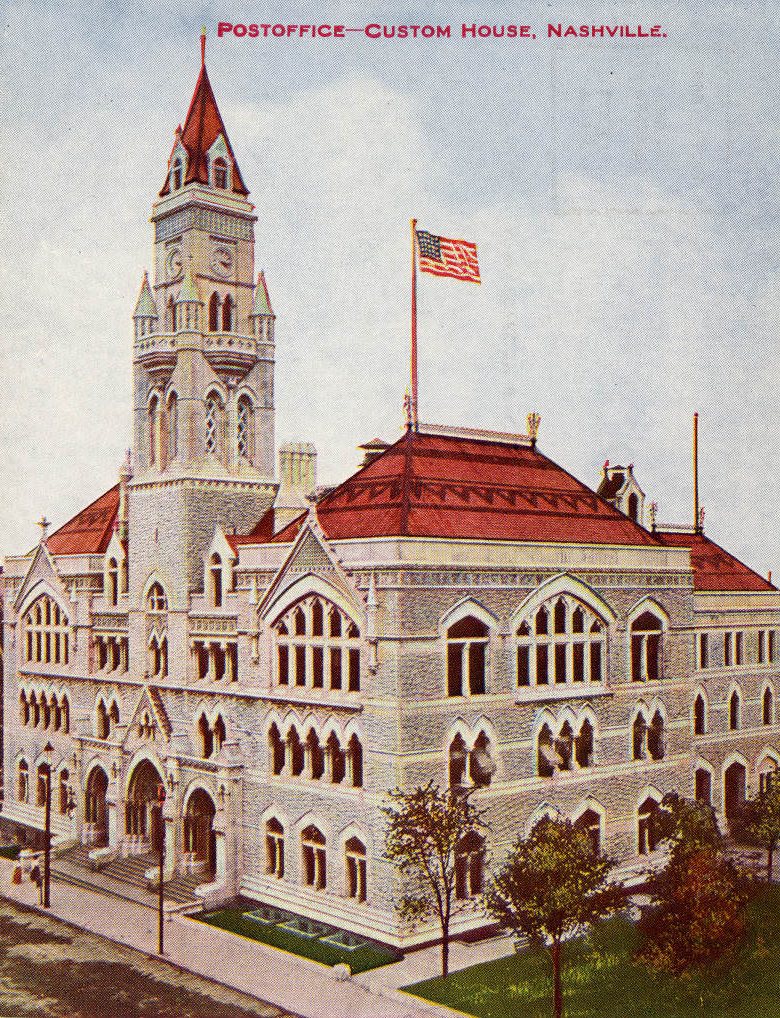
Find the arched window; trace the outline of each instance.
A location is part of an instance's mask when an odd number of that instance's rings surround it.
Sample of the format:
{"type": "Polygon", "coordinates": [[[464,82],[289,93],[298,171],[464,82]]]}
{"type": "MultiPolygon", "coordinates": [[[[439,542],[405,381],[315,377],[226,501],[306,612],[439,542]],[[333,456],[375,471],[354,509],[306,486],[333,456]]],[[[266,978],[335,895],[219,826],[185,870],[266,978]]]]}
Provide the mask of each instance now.
{"type": "Polygon", "coordinates": [[[284,876],[285,863],[284,846],[284,830],[280,822],[273,817],[266,823],[266,873],[280,879],[284,876]]]}
{"type": "Polygon", "coordinates": [[[23,625],[25,657],[28,662],[51,664],[68,664],[68,642],[69,634],[68,619],[57,602],[47,595],[41,595],[26,613],[23,619],[23,625]]]}
{"type": "Polygon", "coordinates": [[[222,568],[222,561],[220,556],[216,553],[211,555],[210,564],[210,582],[212,601],[213,607],[222,607],[223,599],[222,568]]]}
{"type": "Polygon", "coordinates": [[[107,573],[107,581],[108,585],[107,594],[107,598],[109,605],[116,606],[118,602],[119,584],[119,572],[118,563],[116,559],[112,557],[108,562],[107,573]]]}
{"type": "Polygon", "coordinates": [[[352,787],[363,787],[363,750],[362,745],[356,734],[353,734],[349,740],[347,752],[351,777],[352,787]]]}
{"type": "Polygon", "coordinates": [[[49,704],[52,728],[56,731],[59,731],[61,724],[61,712],[59,703],[55,695],[52,692],[49,704]]]}
{"type": "Polygon", "coordinates": [[[632,754],[634,760],[639,760],[646,759],[647,755],[647,734],[648,728],[647,721],[643,713],[639,712],[633,724],[632,733],[632,754]]]}
{"type": "Polygon", "coordinates": [[[29,767],[26,761],[22,760],[19,764],[17,770],[17,798],[19,802],[29,802],[29,767]]]}
{"type": "Polygon", "coordinates": [[[516,656],[517,684],[519,688],[535,685],[602,682],[604,677],[606,622],[586,605],[570,595],[560,595],[540,606],[531,618],[522,621],[516,632],[516,656]]]}
{"type": "Polygon", "coordinates": [[[696,800],[707,804],[711,804],[712,798],[712,777],[709,771],[704,768],[697,768],[694,773],[694,794],[696,800]]]}
{"type": "Polygon", "coordinates": [[[631,677],[633,681],[654,681],[660,679],[662,674],[661,663],[663,623],[651,612],[645,610],[631,625],[631,677]]]}
{"type": "Polygon", "coordinates": [[[37,773],[36,798],[36,806],[41,807],[46,806],[47,798],[50,793],[51,770],[49,765],[44,763],[38,766],[37,773]]]}
{"type": "Polygon", "coordinates": [[[771,688],[767,687],[763,692],[762,701],[762,723],[765,725],[772,725],[774,722],[774,696],[771,688]]]}
{"type": "Polygon", "coordinates": [[[168,608],[168,603],[166,594],[160,583],[155,581],[150,587],[147,596],[147,611],[154,613],[160,613],[167,612],[168,608]]]}
{"type": "Polygon", "coordinates": [[[706,707],[704,698],[702,694],[698,694],[695,699],[694,703],[693,720],[693,729],[694,735],[703,735],[706,731],[706,707]]]}
{"type": "Polygon", "coordinates": [[[221,715],[218,715],[214,724],[213,732],[214,742],[214,750],[215,754],[219,754],[226,740],[226,727],[223,719],[221,715]]]}
{"type": "Polygon", "coordinates": [[[448,756],[449,760],[449,784],[452,789],[463,785],[465,781],[467,762],[467,749],[465,741],[460,734],[456,735],[450,744],[448,756]]]}
{"type": "Polygon", "coordinates": [[[741,726],[741,702],[739,692],[734,690],[731,695],[729,701],[729,730],[738,730],[741,726]]]}
{"type": "Polygon", "coordinates": [[[70,804],[69,773],[68,769],[64,768],[59,772],[59,783],[58,806],[60,815],[68,815],[70,804]]]}
{"type": "Polygon", "coordinates": [[[273,723],[269,731],[269,744],[271,771],[275,775],[281,774],[284,768],[286,751],[284,739],[282,739],[277,725],[273,723]]]}
{"type": "Polygon", "coordinates": [[[172,176],[171,186],[172,190],[176,190],[181,189],[183,182],[183,167],[181,159],[177,157],[173,164],[171,178],[172,176]]]}
{"type": "Polygon", "coordinates": [[[331,782],[335,784],[341,783],[344,779],[346,775],[346,755],[335,732],[330,734],[326,746],[326,751],[329,759],[331,782]]]}
{"type": "Polygon", "coordinates": [[[70,725],[70,709],[68,697],[64,695],[61,705],[61,726],[64,733],[69,733],[70,725]]]}
{"type": "Polygon", "coordinates": [[[582,724],[578,735],[575,741],[575,757],[577,765],[581,768],[586,768],[592,766],[593,762],[594,744],[594,730],[590,720],[585,720],[582,724]]]}
{"type": "Polygon", "coordinates": [[[37,727],[40,721],[40,710],[38,700],[35,693],[32,693],[30,699],[31,721],[33,727],[37,727]]]}
{"type": "Polygon", "coordinates": [[[213,184],[216,189],[226,189],[228,185],[228,169],[226,161],[222,158],[218,158],[214,160],[213,169],[213,184]]]}
{"type": "Polygon", "coordinates": [[[160,421],[159,402],[159,397],[155,394],[149,401],[148,406],[149,459],[150,465],[158,464],[159,454],[160,421]]]}
{"type": "Polygon", "coordinates": [[[600,853],[601,849],[601,816],[594,810],[588,807],[573,824],[574,828],[584,833],[587,838],[592,852],[596,855],[600,853]]]}
{"type": "Polygon", "coordinates": [[[661,760],[665,754],[664,721],[660,711],[656,711],[647,730],[647,750],[649,755],[652,760],[661,760]]]}
{"type": "Polygon", "coordinates": [[[19,698],[20,708],[20,721],[22,725],[28,725],[30,721],[30,706],[25,691],[21,690],[19,698]]]}
{"type": "Polygon", "coordinates": [[[561,770],[570,770],[572,765],[573,745],[573,731],[571,726],[568,721],[563,724],[558,737],[555,742],[555,747],[558,757],[558,768],[561,770]]]}
{"type": "Polygon", "coordinates": [[[469,755],[469,776],[473,785],[477,787],[487,787],[491,782],[496,766],[491,754],[490,741],[484,732],[480,732],[469,755]]]}
{"type": "Polygon", "coordinates": [[[306,738],[306,754],[308,758],[309,766],[309,775],[313,780],[317,780],[321,778],[325,769],[325,754],[315,730],[311,727],[306,738]]]}
{"type": "Polygon", "coordinates": [[[315,826],[311,825],[304,829],[301,835],[302,855],[302,874],[304,883],[316,889],[324,889],[326,885],[326,839],[315,826]]]}
{"type": "Polygon", "coordinates": [[[636,522],[638,521],[639,505],[639,499],[636,493],[632,492],[629,496],[627,502],[627,514],[632,521],[636,522]]]}
{"type": "Polygon", "coordinates": [[[41,694],[40,701],[41,716],[42,726],[44,730],[48,729],[50,724],[51,716],[50,706],[45,694],[41,694]]]}
{"type": "Polygon", "coordinates": [[[212,392],[206,397],[205,410],[205,448],[207,453],[221,456],[223,447],[224,419],[224,404],[217,393],[212,392]]]}
{"type": "Polygon", "coordinates": [[[456,848],[455,859],[455,895],[457,899],[465,899],[481,894],[484,887],[484,877],[485,843],[483,838],[473,831],[463,837],[456,848]]]}
{"type": "Polygon", "coordinates": [[[108,739],[110,730],[110,725],[108,711],[102,699],[97,703],[96,718],[96,738],[103,740],[108,739]]]}
{"type": "Polygon", "coordinates": [[[251,401],[248,396],[242,395],[239,399],[237,405],[237,449],[239,456],[250,459],[253,451],[253,414],[251,401]]]}
{"type": "Polygon", "coordinates": [[[646,854],[655,850],[659,841],[657,814],[660,806],[655,799],[649,797],[639,806],[637,815],[638,829],[638,854],[646,854]]]}
{"type": "Polygon", "coordinates": [[[119,725],[120,721],[119,709],[116,701],[112,701],[111,705],[108,711],[109,726],[113,728],[119,725]]]}
{"type": "Polygon", "coordinates": [[[168,443],[167,454],[168,461],[171,462],[176,458],[178,450],[178,400],[176,392],[172,392],[168,397],[167,408],[168,443]]]}
{"type": "Polygon", "coordinates": [[[214,749],[213,735],[209,724],[204,714],[200,714],[197,726],[200,745],[200,754],[202,758],[209,759],[213,755],[214,749]]]}
{"type": "Polygon", "coordinates": [[[224,299],[222,306],[222,332],[230,332],[234,331],[234,312],[235,306],[232,297],[228,294],[224,299]]]}
{"type": "Polygon", "coordinates": [[[290,772],[293,776],[299,776],[303,773],[305,761],[305,754],[304,747],[297,730],[293,727],[288,734],[287,739],[287,758],[289,762],[290,772]]]}
{"type": "Polygon", "coordinates": [[[537,767],[538,775],[542,777],[549,777],[553,775],[557,766],[557,754],[554,748],[552,732],[548,724],[544,724],[539,733],[537,741],[537,767]]]}
{"type": "Polygon", "coordinates": [[[487,654],[489,631],[487,626],[471,615],[450,626],[447,632],[447,690],[449,696],[463,696],[466,690],[473,695],[485,693],[486,687],[487,654]]]}
{"type": "Polygon", "coordinates": [[[276,645],[277,683],[283,685],[358,692],[361,684],[360,633],[355,623],[334,604],[318,596],[308,596],[289,608],[273,623],[276,645]]]}
{"type": "Polygon", "coordinates": [[[209,310],[209,332],[219,332],[221,301],[217,292],[212,292],[210,297],[208,306],[209,310]]]}
{"type": "Polygon", "coordinates": [[[367,896],[367,871],[366,846],[356,837],[351,837],[345,844],[346,889],[348,897],[353,898],[360,902],[365,901],[367,896]]]}

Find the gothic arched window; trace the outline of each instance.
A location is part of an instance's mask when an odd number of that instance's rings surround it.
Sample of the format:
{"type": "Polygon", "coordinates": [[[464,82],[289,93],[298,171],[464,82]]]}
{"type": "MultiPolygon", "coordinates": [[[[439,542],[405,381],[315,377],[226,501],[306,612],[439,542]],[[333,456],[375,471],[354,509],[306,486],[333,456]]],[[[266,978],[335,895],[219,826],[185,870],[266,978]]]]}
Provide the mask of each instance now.
{"type": "Polygon", "coordinates": [[[221,302],[218,294],[213,292],[209,300],[209,332],[218,332],[220,321],[220,310],[221,302]]]}
{"type": "Polygon", "coordinates": [[[584,603],[569,595],[559,595],[539,607],[530,619],[522,620],[516,632],[516,658],[517,686],[603,682],[604,676],[606,622],[584,603]]]}
{"type": "Polygon", "coordinates": [[[220,189],[226,189],[228,185],[228,169],[226,161],[222,158],[218,158],[214,161],[213,168],[213,183],[215,188],[220,189]]]}
{"type": "Polygon", "coordinates": [[[693,723],[693,731],[694,735],[701,735],[705,734],[706,728],[706,707],[704,698],[702,694],[698,694],[694,702],[693,723]]]}
{"type": "Polygon", "coordinates": [[[655,799],[649,797],[639,806],[637,815],[638,829],[638,854],[646,854],[655,850],[659,842],[659,835],[657,819],[659,804],[655,799]]]}
{"type": "Polygon", "coordinates": [[[598,855],[601,850],[601,817],[595,810],[588,808],[582,813],[578,819],[574,821],[574,828],[580,831],[587,837],[590,848],[594,855],[598,855]]]}
{"type": "Polygon", "coordinates": [[[539,733],[537,741],[537,771],[539,776],[544,777],[549,777],[554,774],[557,764],[557,755],[554,748],[552,732],[548,724],[544,724],[539,733]]]}
{"type": "Polygon", "coordinates": [[[168,611],[167,597],[164,590],[159,582],[155,581],[150,587],[147,596],[147,611],[154,613],[160,613],[168,611]]]}
{"type": "Polygon", "coordinates": [[[55,600],[44,593],[25,614],[23,622],[25,657],[28,662],[52,664],[68,664],[68,618],[55,600]]]}
{"type": "Polygon", "coordinates": [[[460,899],[470,898],[482,893],[484,885],[485,839],[473,831],[461,838],[455,852],[455,898],[460,899]]]}
{"type": "Polygon", "coordinates": [[[181,188],[183,184],[183,165],[181,159],[177,157],[173,164],[172,171],[172,180],[171,184],[172,190],[177,190],[181,188]]]}
{"type": "Polygon", "coordinates": [[[176,458],[178,451],[178,400],[176,392],[172,392],[169,396],[167,406],[167,452],[168,462],[172,461],[176,458]]]}
{"type": "Polygon", "coordinates": [[[215,552],[211,557],[209,571],[212,603],[214,607],[221,607],[223,602],[222,563],[221,557],[215,552]]]}
{"type": "Polygon", "coordinates": [[[354,692],[360,691],[360,631],[352,619],[333,603],[318,595],[313,595],[304,598],[289,608],[273,623],[277,656],[277,684],[354,692]]]}
{"type": "Polygon", "coordinates": [[[29,802],[29,767],[26,761],[22,760],[19,764],[17,770],[17,798],[19,802],[29,802]]]}
{"type": "Polygon", "coordinates": [[[159,453],[160,417],[159,410],[159,400],[156,394],[149,400],[148,409],[149,456],[150,465],[154,465],[158,463],[159,453]]]}
{"type": "Polygon", "coordinates": [[[365,901],[367,896],[367,870],[366,847],[356,836],[347,840],[345,848],[346,886],[347,896],[355,899],[360,902],[365,901]]]}
{"type": "Polygon", "coordinates": [[[269,745],[271,770],[274,775],[280,775],[285,767],[286,751],[285,741],[282,738],[275,722],[269,730],[269,745]]]}
{"type": "Polygon", "coordinates": [[[471,694],[483,694],[486,690],[487,655],[489,632],[488,627],[474,616],[468,616],[451,626],[447,632],[447,691],[449,696],[464,696],[466,690],[471,694]]]}
{"type": "Polygon", "coordinates": [[[219,456],[222,454],[224,425],[224,404],[217,393],[212,392],[206,397],[205,410],[205,446],[206,452],[219,456]]]}
{"type": "Polygon", "coordinates": [[[767,687],[763,692],[762,701],[762,723],[765,725],[772,725],[774,722],[774,696],[771,688],[767,687]]]}
{"type": "Polygon", "coordinates": [[[222,306],[222,332],[230,332],[234,331],[234,314],[235,306],[231,296],[227,295],[224,300],[222,306]]]}
{"type": "Polygon", "coordinates": [[[109,561],[107,571],[108,588],[107,593],[107,598],[109,605],[116,606],[118,602],[119,582],[119,567],[116,559],[112,557],[109,561]]]}
{"type": "Polygon", "coordinates": [[[633,681],[654,681],[662,677],[662,640],[663,626],[658,617],[650,611],[644,611],[631,625],[631,677],[633,681]]]}
{"type": "Polygon", "coordinates": [[[253,412],[251,400],[245,394],[239,398],[237,405],[237,426],[236,441],[238,456],[250,459],[253,451],[253,412]]]}
{"type": "Polygon", "coordinates": [[[284,830],[281,823],[273,817],[266,823],[266,873],[281,879],[284,875],[284,830]]]}
{"type": "Polygon", "coordinates": [[[302,874],[304,883],[317,889],[324,889],[326,885],[326,839],[315,826],[310,825],[301,833],[302,859],[302,874]]]}
{"type": "Polygon", "coordinates": [[[739,692],[734,690],[731,695],[729,701],[729,730],[738,730],[741,726],[741,702],[739,692]]]}

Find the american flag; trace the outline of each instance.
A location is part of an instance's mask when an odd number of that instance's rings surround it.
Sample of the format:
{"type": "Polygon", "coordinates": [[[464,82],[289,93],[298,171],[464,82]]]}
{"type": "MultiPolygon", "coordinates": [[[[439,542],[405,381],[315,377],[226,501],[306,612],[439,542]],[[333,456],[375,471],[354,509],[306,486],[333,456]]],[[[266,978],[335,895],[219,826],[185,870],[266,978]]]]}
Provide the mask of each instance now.
{"type": "Polygon", "coordinates": [[[434,235],[425,231],[416,230],[420,271],[439,276],[451,277],[459,280],[480,283],[480,278],[476,244],[467,241],[447,238],[434,235]]]}

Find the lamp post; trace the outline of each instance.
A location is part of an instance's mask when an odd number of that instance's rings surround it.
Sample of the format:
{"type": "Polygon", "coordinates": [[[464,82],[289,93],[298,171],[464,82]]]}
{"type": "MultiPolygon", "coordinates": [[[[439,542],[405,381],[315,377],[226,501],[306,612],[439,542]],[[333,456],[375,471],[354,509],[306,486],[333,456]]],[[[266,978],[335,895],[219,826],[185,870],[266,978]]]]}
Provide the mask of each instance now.
{"type": "Polygon", "coordinates": [[[46,762],[47,770],[44,774],[45,786],[45,802],[44,835],[45,839],[44,852],[44,860],[43,883],[42,906],[46,908],[50,907],[50,864],[51,842],[51,768],[52,756],[54,748],[48,741],[43,751],[46,762]]]}
{"type": "Polygon", "coordinates": [[[162,955],[164,951],[164,889],[163,885],[165,850],[165,824],[163,814],[163,808],[166,796],[164,785],[160,782],[157,787],[157,802],[159,813],[158,834],[159,864],[158,907],[158,954],[162,955]]]}

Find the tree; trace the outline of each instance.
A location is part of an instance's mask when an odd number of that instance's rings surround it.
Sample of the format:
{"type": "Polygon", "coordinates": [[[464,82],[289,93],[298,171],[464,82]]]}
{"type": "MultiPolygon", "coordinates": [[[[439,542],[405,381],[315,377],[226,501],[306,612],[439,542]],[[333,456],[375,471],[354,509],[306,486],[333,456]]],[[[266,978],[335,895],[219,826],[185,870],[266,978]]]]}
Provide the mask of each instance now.
{"type": "Polygon", "coordinates": [[[723,844],[723,837],[718,826],[715,812],[712,806],[701,801],[688,799],[673,791],[664,796],[654,819],[657,840],[670,842],[670,858],[679,859],[705,849],[720,850],[723,844]]]}
{"type": "Polygon", "coordinates": [[[772,882],[774,854],[780,840],[780,781],[773,781],[755,797],[745,802],[732,823],[732,829],[738,838],[764,847],[767,853],[767,881],[772,882]]]}
{"type": "Polygon", "coordinates": [[[599,852],[595,852],[587,834],[565,819],[542,818],[527,838],[519,838],[504,865],[496,875],[486,895],[487,907],[501,925],[512,930],[518,936],[525,935],[548,950],[552,963],[554,1016],[561,1018],[563,1011],[561,980],[561,949],[564,939],[581,932],[585,927],[619,909],[626,902],[626,893],[622,886],[610,883],[607,877],[615,862],[599,852]]]}
{"type": "Polygon", "coordinates": [[[451,919],[470,876],[480,873],[484,858],[484,832],[488,827],[483,818],[486,811],[477,809],[470,800],[470,791],[457,788],[442,790],[431,781],[424,787],[418,787],[408,792],[397,789],[390,793],[390,804],[382,808],[388,819],[385,840],[385,855],[403,874],[405,887],[397,906],[400,916],[410,922],[416,922],[432,914],[438,917],[442,933],[442,976],[446,978],[449,971],[449,945],[451,919]],[[467,875],[462,868],[470,863],[474,868],[467,875]],[[466,856],[463,849],[469,847],[471,856],[466,856]]]}
{"type": "Polygon", "coordinates": [[[638,925],[643,941],[637,956],[651,968],[678,974],[690,968],[702,967],[737,946],[745,931],[744,910],[747,900],[745,881],[731,862],[724,859],[715,847],[701,847],[694,851],[671,858],[666,867],[649,881],[647,889],[654,905],[645,911],[638,925]]]}

